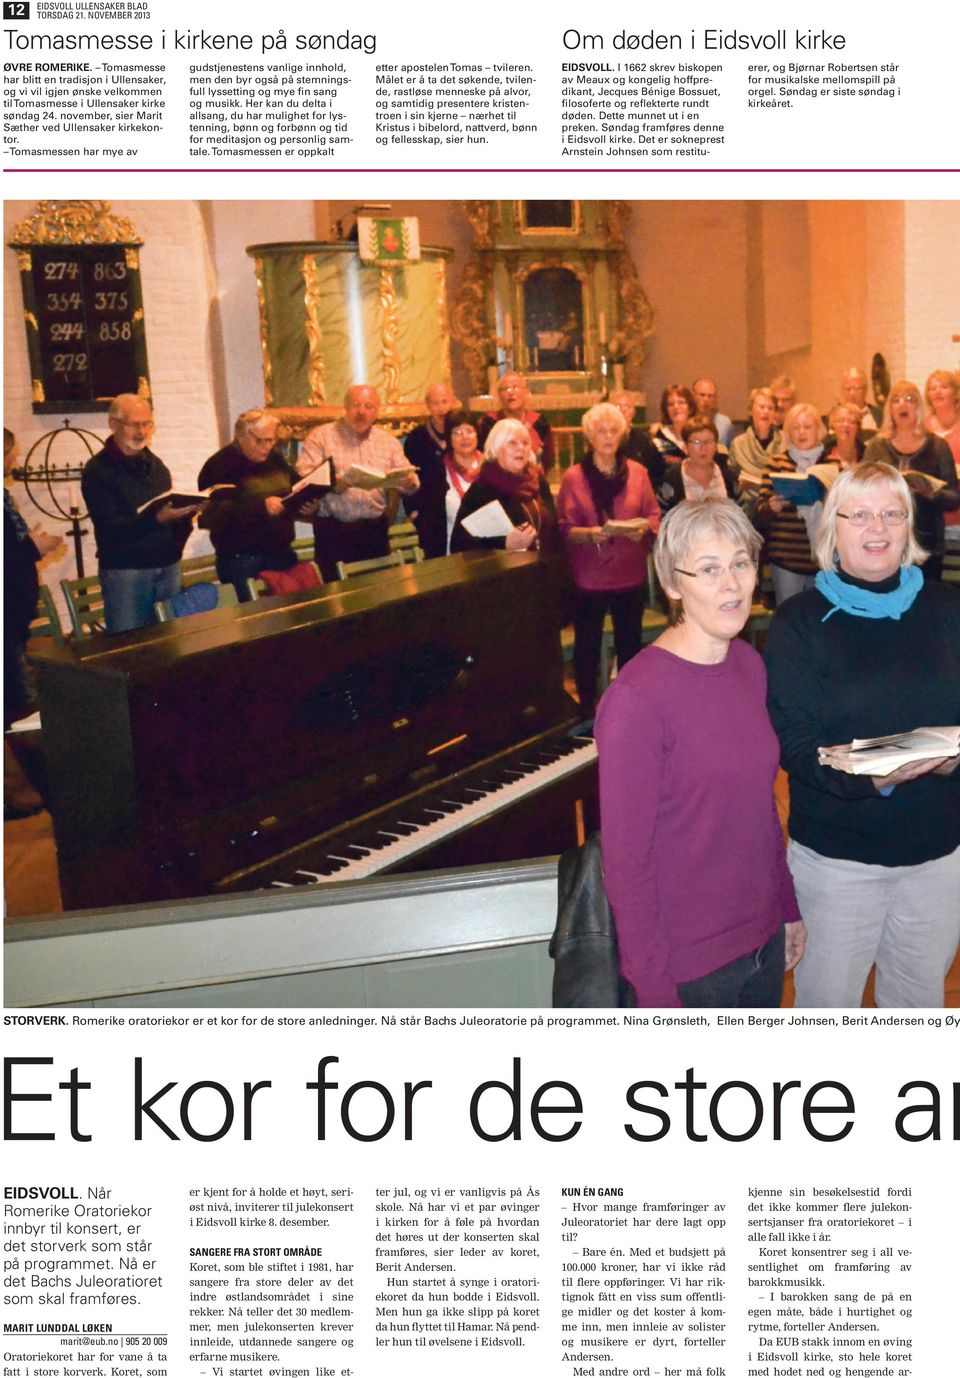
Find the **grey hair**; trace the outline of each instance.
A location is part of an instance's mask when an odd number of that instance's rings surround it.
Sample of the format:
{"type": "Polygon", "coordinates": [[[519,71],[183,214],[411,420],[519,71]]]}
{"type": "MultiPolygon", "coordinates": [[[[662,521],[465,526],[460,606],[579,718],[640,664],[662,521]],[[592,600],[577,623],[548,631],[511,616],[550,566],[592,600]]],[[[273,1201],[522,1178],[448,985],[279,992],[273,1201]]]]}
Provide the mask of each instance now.
{"type": "Polygon", "coordinates": [[[272,421],[277,420],[265,408],[251,408],[240,414],[235,421],[234,430],[234,438],[238,439],[244,432],[250,431],[265,420],[272,421]]]}
{"type": "Polygon", "coordinates": [[[846,501],[859,501],[868,490],[880,483],[887,483],[899,498],[910,517],[909,533],[901,561],[902,565],[922,564],[930,554],[919,544],[913,529],[914,504],[912,494],[903,475],[889,463],[865,461],[841,473],[830,489],[824,502],[822,515],[812,550],[822,570],[829,571],[834,568],[837,556],[837,530],[839,509],[846,501]]]}
{"type": "Polygon", "coordinates": [[[629,432],[629,426],[622,412],[612,403],[607,402],[594,405],[585,412],[581,420],[581,428],[588,442],[593,445],[596,428],[604,421],[617,423],[619,430],[619,438],[622,439],[629,432]]]}
{"type": "MultiPolygon", "coordinates": [[[[757,562],[762,545],[762,539],[741,508],[730,498],[710,497],[699,501],[683,500],[666,514],[662,520],[653,553],[654,567],[661,587],[666,593],[668,586],[675,587],[677,570],[685,565],[694,546],[705,538],[720,537],[746,549],[752,559],[757,562]]],[[[667,593],[674,622],[682,619],[682,604],[667,593]]]]}
{"type": "Polygon", "coordinates": [[[855,366],[851,366],[845,370],[841,376],[841,385],[848,379],[854,378],[867,384],[869,383],[868,375],[861,369],[855,366]]]}
{"type": "Polygon", "coordinates": [[[153,406],[149,398],[142,397],[135,393],[127,393],[117,394],[111,402],[108,411],[108,420],[117,420],[130,403],[145,403],[153,415],[153,406]]]}
{"type": "Polygon", "coordinates": [[[488,434],[484,448],[483,457],[485,462],[497,461],[506,442],[513,436],[522,437],[529,445],[530,439],[528,429],[524,423],[514,418],[504,418],[495,423],[488,434]]]}

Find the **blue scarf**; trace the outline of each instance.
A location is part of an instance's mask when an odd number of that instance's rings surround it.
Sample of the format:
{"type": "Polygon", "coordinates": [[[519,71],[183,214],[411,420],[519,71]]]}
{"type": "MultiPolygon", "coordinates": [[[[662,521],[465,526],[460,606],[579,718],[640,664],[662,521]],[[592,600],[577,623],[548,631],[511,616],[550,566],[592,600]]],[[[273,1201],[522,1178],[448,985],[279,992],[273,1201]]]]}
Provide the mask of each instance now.
{"type": "Polygon", "coordinates": [[[873,619],[886,618],[897,620],[912,606],[923,585],[923,574],[917,565],[902,567],[899,586],[887,592],[873,592],[843,580],[837,571],[820,571],[816,576],[815,587],[833,606],[821,621],[826,622],[836,611],[841,610],[851,615],[873,619]]]}

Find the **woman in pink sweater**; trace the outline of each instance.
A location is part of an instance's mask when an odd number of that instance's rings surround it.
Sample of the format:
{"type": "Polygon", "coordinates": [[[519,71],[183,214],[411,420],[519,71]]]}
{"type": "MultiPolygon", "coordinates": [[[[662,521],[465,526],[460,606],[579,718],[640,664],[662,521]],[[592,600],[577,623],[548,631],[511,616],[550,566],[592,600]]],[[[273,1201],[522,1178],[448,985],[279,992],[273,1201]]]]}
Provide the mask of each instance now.
{"type": "Polygon", "coordinates": [[[766,710],[766,680],[762,659],[738,636],[750,614],[760,540],[741,509],[731,500],[711,497],[699,502],[683,501],[664,518],[655,553],[656,571],[676,617],[673,625],[619,675],[600,705],[595,729],[599,754],[602,846],[605,886],[616,924],[621,970],[641,1007],[774,1007],[780,1004],[784,974],[803,954],[804,934],[772,793],[780,749],[766,710]]]}
{"type": "Polygon", "coordinates": [[[641,648],[643,598],[647,561],[661,517],[645,466],[618,453],[629,429],[620,409],[604,402],[585,412],[581,426],[590,447],[582,461],[565,471],[558,497],[558,518],[576,588],[574,669],[582,719],[593,719],[604,618],[608,610],[612,614],[618,669],[622,669],[641,648]]]}

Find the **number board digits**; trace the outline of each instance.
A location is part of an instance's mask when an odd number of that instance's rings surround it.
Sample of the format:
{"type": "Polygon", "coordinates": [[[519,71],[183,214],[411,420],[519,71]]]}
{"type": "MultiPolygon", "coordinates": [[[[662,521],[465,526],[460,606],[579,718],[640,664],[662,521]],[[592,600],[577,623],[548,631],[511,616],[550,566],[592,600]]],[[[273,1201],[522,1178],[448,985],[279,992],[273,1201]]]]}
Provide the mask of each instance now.
{"type": "Polygon", "coordinates": [[[123,392],[141,392],[148,377],[139,270],[123,245],[47,246],[31,249],[29,271],[22,274],[34,388],[34,411],[105,410],[114,396],[123,392]]]}

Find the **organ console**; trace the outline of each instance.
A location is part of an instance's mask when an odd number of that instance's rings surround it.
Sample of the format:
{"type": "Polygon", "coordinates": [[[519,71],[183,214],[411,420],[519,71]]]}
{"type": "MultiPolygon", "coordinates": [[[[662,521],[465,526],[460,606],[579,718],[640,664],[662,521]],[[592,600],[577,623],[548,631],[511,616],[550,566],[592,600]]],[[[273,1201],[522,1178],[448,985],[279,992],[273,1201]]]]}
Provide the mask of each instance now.
{"type": "Polygon", "coordinates": [[[254,890],[281,891],[392,872],[511,860],[560,852],[597,822],[594,743],[572,735],[578,711],[563,689],[556,572],[536,555],[481,552],[410,565],[285,597],[225,608],[120,636],[100,636],[37,654],[36,670],[64,908],[89,908],[254,890]]]}

